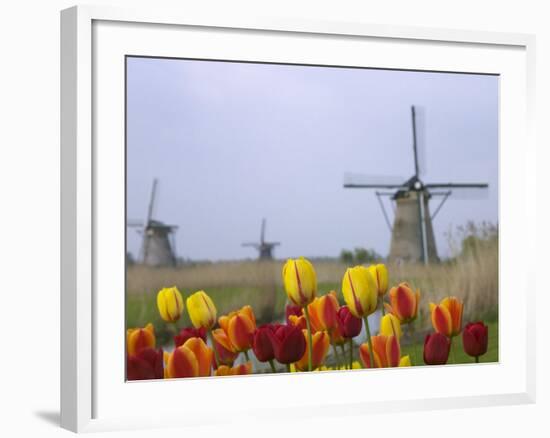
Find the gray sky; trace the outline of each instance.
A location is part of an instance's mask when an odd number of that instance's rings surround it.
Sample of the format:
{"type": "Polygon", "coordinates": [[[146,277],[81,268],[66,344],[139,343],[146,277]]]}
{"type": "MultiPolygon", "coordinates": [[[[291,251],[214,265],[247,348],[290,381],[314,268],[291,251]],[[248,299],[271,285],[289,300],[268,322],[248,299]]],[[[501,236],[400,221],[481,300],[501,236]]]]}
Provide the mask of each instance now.
{"type": "MultiPolygon", "coordinates": [[[[409,177],[413,174],[412,139],[410,105],[421,105],[425,112],[425,182],[451,182],[487,181],[490,185],[488,198],[473,200],[448,200],[434,222],[438,251],[444,257],[449,251],[444,234],[450,226],[464,224],[467,220],[496,222],[498,218],[498,78],[492,76],[198,61],[129,58],[127,72],[127,213],[129,219],[145,220],[153,177],[160,179],[154,218],[179,226],[176,236],[178,256],[194,259],[237,259],[257,256],[254,249],[241,247],[241,242],[259,240],[261,217],[267,217],[267,239],[281,242],[274,252],[277,258],[292,256],[337,256],[343,248],[368,247],[386,256],[389,250],[390,234],[373,190],[343,188],[343,173],[348,172],[409,177]]],[[[128,249],[136,256],[139,250],[140,236],[132,229],[128,229],[128,249]]]]}

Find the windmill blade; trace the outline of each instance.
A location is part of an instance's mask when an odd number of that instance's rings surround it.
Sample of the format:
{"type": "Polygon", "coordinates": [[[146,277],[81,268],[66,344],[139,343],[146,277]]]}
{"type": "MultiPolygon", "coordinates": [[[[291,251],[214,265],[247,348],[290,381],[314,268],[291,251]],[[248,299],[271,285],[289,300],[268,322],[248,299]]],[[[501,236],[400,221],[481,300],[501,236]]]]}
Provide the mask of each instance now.
{"type": "Polygon", "coordinates": [[[266,218],[262,219],[261,229],[260,242],[262,244],[264,243],[265,239],[265,234],[266,222],[266,218]]]}
{"type": "Polygon", "coordinates": [[[246,247],[250,247],[259,248],[260,246],[260,244],[252,242],[244,242],[246,243],[242,243],[241,246],[246,247]]]}
{"type": "Polygon", "coordinates": [[[383,189],[396,188],[406,188],[405,183],[402,177],[383,175],[370,175],[351,173],[344,173],[344,188],[379,188],[383,189]]]}
{"type": "Polygon", "coordinates": [[[426,117],[424,108],[420,106],[411,106],[413,129],[413,148],[414,156],[415,174],[418,178],[426,173],[426,149],[425,126],[426,117]]]}
{"type": "Polygon", "coordinates": [[[153,182],[150,201],[148,209],[147,219],[146,224],[149,224],[152,219],[153,215],[155,202],[156,192],[158,180],[155,178],[153,182]]]}
{"type": "Polygon", "coordinates": [[[140,227],[140,228],[144,226],[145,225],[141,222],[136,220],[128,220],[126,224],[127,227],[140,227]]]}
{"type": "Polygon", "coordinates": [[[424,205],[424,192],[419,190],[417,198],[418,204],[419,225],[419,229],[421,252],[422,260],[424,264],[428,265],[428,253],[427,242],[426,221],[424,205]]]}
{"type": "Polygon", "coordinates": [[[448,188],[452,189],[459,188],[488,188],[488,183],[427,183],[424,187],[431,188],[448,188]]]}
{"type": "Polygon", "coordinates": [[[487,183],[449,183],[447,184],[427,184],[426,186],[431,196],[434,191],[433,189],[436,189],[436,193],[441,191],[441,189],[451,192],[450,199],[459,200],[481,200],[488,199],[489,195],[489,188],[487,183]]]}

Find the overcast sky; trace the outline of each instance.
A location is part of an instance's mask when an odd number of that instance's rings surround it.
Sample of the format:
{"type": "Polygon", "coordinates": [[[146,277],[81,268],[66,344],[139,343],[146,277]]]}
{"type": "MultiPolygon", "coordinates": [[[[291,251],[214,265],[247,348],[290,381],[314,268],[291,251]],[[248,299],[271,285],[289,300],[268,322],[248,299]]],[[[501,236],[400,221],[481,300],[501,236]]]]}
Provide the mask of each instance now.
{"type": "MultiPolygon", "coordinates": [[[[127,72],[127,210],[128,220],[145,220],[153,178],[159,178],[158,196],[153,218],[179,226],[176,236],[178,256],[193,259],[237,259],[257,256],[254,249],[241,247],[241,242],[259,240],[261,217],[267,217],[267,240],[281,241],[274,254],[278,258],[293,256],[337,256],[343,248],[368,247],[386,256],[389,252],[390,234],[374,192],[370,190],[342,188],[344,172],[400,176],[405,180],[414,174],[410,105],[423,106],[425,113],[425,182],[489,182],[489,195],[486,199],[464,200],[449,199],[434,221],[438,252],[445,257],[449,252],[444,232],[469,220],[498,222],[498,78],[494,76],[198,61],[129,58],[127,72]]],[[[128,229],[128,249],[137,257],[141,237],[132,229],[128,229]]]]}

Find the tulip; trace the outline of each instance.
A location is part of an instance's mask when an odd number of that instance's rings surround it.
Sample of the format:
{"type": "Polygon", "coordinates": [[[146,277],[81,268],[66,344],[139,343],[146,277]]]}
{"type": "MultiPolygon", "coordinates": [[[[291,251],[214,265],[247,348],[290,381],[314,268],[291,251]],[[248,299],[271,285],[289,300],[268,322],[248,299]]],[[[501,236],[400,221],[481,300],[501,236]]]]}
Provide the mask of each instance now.
{"type": "Polygon", "coordinates": [[[371,356],[371,350],[368,343],[362,344],[359,349],[361,359],[365,368],[373,368],[371,365],[373,363],[372,359],[374,356],[374,362],[375,368],[391,367],[395,367],[399,366],[401,354],[400,346],[397,337],[392,335],[388,336],[382,335],[372,336],[373,353],[371,356]]]}
{"type": "Polygon", "coordinates": [[[239,353],[235,349],[235,348],[231,343],[225,331],[221,328],[212,331],[212,335],[213,343],[215,354],[215,366],[216,368],[222,365],[232,366],[239,353]]]}
{"type": "Polygon", "coordinates": [[[305,317],[303,314],[299,316],[295,315],[289,315],[288,320],[288,324],[291,325],[298,327],[301,329],[307,329],[307,322],[305,317]]]}
{"type": "Polygon", "coordinates": [[[401,325],[398,318],[394,314],[388,313],[381,318],[380,323],[380,329],[379,333],[386,336],[393,335],[400,339],[402,335],[401,325]]]}
{"type": "Polygon", "coordinates": [[[355,316],[350,311],[348,306],[343,306],[338,310],[337,317],[341,334],[345,338],[352,338],[358,336],[361,331],[362,325],[362,319],[355,316]]]}
{"type": "Polygon", "coordinates": [[[372,265],[367,268],[375,280],[377,287],[377,292],[379,297],[383,297],[386,294],[388,286],[388,272],[386,266],[383,264],[378,264],[376,265],[372,265]]]}
{"type": "Polygon", "coordinates": [[[306,351],[306,341],[302,329],[291,325],[277,325],[270,335],[272,342],[274,354],[277,361],[287,365],[296,362],[301,359],[306,351]]]}
{"type": "Polygon", "coordinates": [[[295,316],[299,317],[303,315],[303,311],[301,306],[294,305],[290,304],[287,304],[285,308],[285,313],[286,323],[290,325],[290,316],[295,316]]]}
{"type": "MultiPolygon", "coordinates": [[[[312,337],[312,344],[311,353],[312,361],[311,368],[314,369],[322,365],[328,351],[330,344],[330,337],[326,331],[317,331],[312,337]]],[[[309,354],[310,346],[309,339],[306,343],[306,350],[300,360],[295,363],[296,368],[301,371],[309,370],[309,354]]],[[[304,329],[303,333],[305,338],[307,338],[307,333],[304,329]]]]}
{"type": "Polygon", "coordinates": [[[342,290],[344,298],[352,314],[358,318],[365,317],[365,326],[367,334],[367,339],[369,346],[370,362],[373,363],[374,361],[371,336],[367,316],[373,313],[376,309],[378,301],[378,295],[376,282],[368,269],[362,266],[357,266],[352,268],[348,268],[345,273],[342,282],[342,290]]]}
{"type": "Polygon", "coordinates": [[[448,359],[451,345],[450,340],[443,334],[438,332],[426,335],[424,346],[424,362],[428,365],[442,365],[446,364],[448,359]]]}
{"type": "Polygon", "coordinates": [[[335,291],[332,291],[327,294],[320,297],[315,298],[313,302],[307,306],[311,319],[312,330],[315,332],[324,330],[330,332],[337,327],[338,322],[337,319],[337,313],[339,309],[339,305],[335,291]]]}
{"type": "Polygon", "coordinates": [[[184,345],[176,348],[169,356],[167,364],[167,378],[174,378],[197,377],[199,374],[199,363],[195,354],[193,351],[184,345]]]}
{"type": "Polygon", "coordinates": [[[411,356],[407,355],[402,357],[401,358],[399,362],[399,367],[410,367],[411,365],[410,357],[411,356]]]}
{"type": "Polygon", "coordinates": [[[439,333],[441,333],[448,337],[453,337],[459,334],[461,330],[462,320],[463,303],[455,297],[447,297],[442,300],[439,305],[430,303],[431,318],[434,329],[439,333]]]}
{"type": "Polygon", "coordinates": [[[215,376],[227,376],[252,374],[252,362],[246,362],[246,363],[238,365],[234,367],[229,367],[225,365],[220,366],[215,372],[215,376]]]}
{"type": "Polygon", "coordinates": [[[487,352],[488,344],[488,328],[482,321],[474,323],[469,323],[465,326],[462,334],[463,346],[465,352],[470,356],[474,357],[476,362],[479,362],[479,357],[487,352]]]}
{"type": "Polygon", "coordinates": [[[282,274],[284,287],[288,297],[294,304],[303,307],[312,302],[316,295],[317,289],[317,283],[316,274],[313,265],[307,259],[303,258],[297,259],[289,259],[283,267],[282,274]]]}
{"type": "Polygon", "coordinates": [[[155,348],[156,341],[154,329],[153,325],[150,323],[143,328],[132,328],[127,330],[127,355],[135,355],[141,350],[145,348],[155,348]]]}
{"type": "Polygon", "coordinates": [[[254,334],[253,341],[253,350],[256,357],[260,362],[271,362],[275,358],[272,341],[272,335],[276,327],[271,324],[266,324],[257,328],[254,334]]]}
{"type": "Polygon", "coordinates": [[[186,302],[188,311],[192,324],[196,329],[203,327],[207,330],[211,330],[216,321],[217,313],[216,308],[212,300],[203,290],[196,292],[187,298],[186,302]]]}
{"type": "Polygon", "coordinates": [[[212,349],[206,345],[206,343],[200,338],[193,337],[189,339],[185,342],[184,346],[193,352],[197,361],[198,365],[198,376],[201,377],[210,376],[211,372],[213,353],[212,349]]]}
{"type": "Polygon", "coordinates": [[[182,329],[181,329],[179,333],[174,336],[174,340],[176,347],[183,345],[188,339],[196,337],[197,338],[201,338],[206,343],[206,331],[204,327],[197,329],[193,327],[187,327],[182,329]]]}
{"type": "Polygon", "coordinates": [[[176,286],[168,288],[164,288],[159,291],[157,297],[157,305],[162,319],[167,322],[175,322],[179,319],[183,311],[183,298],[176,286]]]}
{"type": "Polygon", "coordinates": [[[371,314],[376,310],[377,304],[377,287],[374,279],[368,269],[362,266],[358,266],[347,269],[342,281],[342,290],[345,301],[353,315],[360,318],[371,314]]]}
{"type": "Polygon", "coordinates": [[[398,286],[391,288],[389,294],[391,306],[388,307],[389,312],[396,316],[402,324],[410,323],[416,319],[418,310],[418,305],[420,297],[420,291],[413,292],[412,288],[406,283],[400,283],[398,286]]]}
{"type": "Polygon", "coordinates": [[[245,352],[252,347],[253,337],[254,332],[256,329],[256,320],[252,309],[248,304],[240,309],[220,318],[218,323],[227,334],[231,343],[238,352],[245,352]]]}
{"type": "Polygon", "coordinates": [[[134,380],[161,379],[164,377],[163,354],[163,350],[161,349],[155,350],[152,348],[147,347],[140,350],[134,355],[128,355],[127,360],[127,380],[134,380]]]}

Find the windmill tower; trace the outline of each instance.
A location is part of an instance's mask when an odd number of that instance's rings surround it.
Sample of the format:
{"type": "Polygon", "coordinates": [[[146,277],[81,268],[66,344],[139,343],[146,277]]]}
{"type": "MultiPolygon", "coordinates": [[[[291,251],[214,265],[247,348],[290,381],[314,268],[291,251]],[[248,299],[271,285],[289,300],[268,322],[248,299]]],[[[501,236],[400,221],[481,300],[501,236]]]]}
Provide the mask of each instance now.
{"type": "Polygon", "coordinates": [[[138,233],[142,234],[143,238],[139,258],[140,263],[151,266],[175,266],[176,262],[174,234],[178,226],[171,225],[167,225],[160,221],[153,219],[158,180],[154,178],[145,226],[141,223],[133,221],[127,223],[127,226],[137,228],[138,233]]]}
{"type": "Polygon", "coordinates": [[[439,260],[433,230],[432,221],[450,196],[460,199],[471,199],[487,193],[488,183],[426,183],[420,178],[423,174],[422,156],[418,152],[423,149],[424,139],[424,114],[421,108],[411,106],[412,120],[412,137],[414,168],[414,175],[409,178],[382,177],[352,174],[347,173],[344,177],[344,188],[363,188],[374,189],[387,224],[391,233],[391,241],[389,259],[394,262],[422,262],[426,264],[439,260]],[[394,218],[392,226],[381,198],[385,196],[390,197],[394,204],[394,218]],[[430,214],[429,201],[437,196],[441,199],[433,214],[430,214]]]}
{"type": "Polygon", "coordinates": [[[254,247],[259,253],[259,260],[272,260],[273,256],[272,252],[274,247],[281,244],[278,242],[266,242],[265,239],[266,221],[265,217],[262,221],[261,226],[260,241],[259,243],[249,242],[241,244],[244,247],[254,247]]]}

